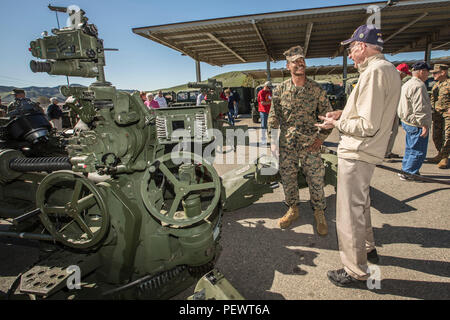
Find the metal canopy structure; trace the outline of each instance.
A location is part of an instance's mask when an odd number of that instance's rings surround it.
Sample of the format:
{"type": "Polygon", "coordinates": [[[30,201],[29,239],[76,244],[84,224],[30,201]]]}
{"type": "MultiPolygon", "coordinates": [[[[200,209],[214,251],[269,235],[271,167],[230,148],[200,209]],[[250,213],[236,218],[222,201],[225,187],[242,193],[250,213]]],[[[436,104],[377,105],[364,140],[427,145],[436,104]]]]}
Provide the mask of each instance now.
{"type": "Polygon", "coordinates": [[[430,49],[450,50],[450,1],[434,0],[416,0],[394,1],[387,1],[299,10],[268,13],[177,23],[145,27],[133,28],[133,32],[137,34],[173,49],[196,60],[219,66],[244,63],[284,60],[283,52],[290,47],[299,44],[305,48],[306,58],[334,57],[343,55],[344,48],[339,43],[350,37],[358,26],[365,23],[371,15],[366,9],[371,6],[378,6],[381,10],[381,30],[385,41],[384,53],[392,53],[426,51],[429,56],[430,49]]]}
{"type": "MultiPolygon", "coordinates": [[[[342,75],[343,71],[343,65],[325,65],[323,66],[312,66],[306,68],[306,75],[311,77],[322,75],[342,75]]],[[[251,77],[255,80],[267,79],[267,70],[263,69],[243,71],[241,71],[245,74],[251,77]]],[[[290,72],[286,69],[270,69],[270,78],[290,78],[290,72]]],[[[438,64],[450,64],[450,57],[442,57],[442,58],[431,59],[431,65],[438,64]]],[[[410,60],[406,61],[391,61],[396,66],[402,63],[407,63],[410,67],[415,63],[420,61],[418,60],[410,60]]],[[[356,68],[352,65],[348,65],[348,74],[357,73],[356,68]]]]}

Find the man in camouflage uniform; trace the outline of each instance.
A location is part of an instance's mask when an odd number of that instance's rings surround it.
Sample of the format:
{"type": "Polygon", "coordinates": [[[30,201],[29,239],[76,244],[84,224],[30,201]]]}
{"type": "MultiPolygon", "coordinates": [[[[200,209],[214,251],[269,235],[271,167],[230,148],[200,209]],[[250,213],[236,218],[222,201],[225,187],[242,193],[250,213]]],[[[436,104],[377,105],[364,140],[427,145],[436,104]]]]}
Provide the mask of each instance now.
{"type": "MultiPolygon", "coordinates": [[[[306,68],[302,46],[295,46],[286,51],[287,68],[291,73],[291,78],[285,81],[274,90],[272,98],[272,105],[269,115],[268,124],[270,129],[280,129],[279,144],[280,171],[286,202],[289,207],[288,211],[279,221],[279,226],[286,229],[299,215],[298,208],[299,196],[298,181],[299,161],[309,187],[311,203],[314,213],[318,233],[325,236],[328,232],[328,228],[324,214],[326,203],[324,193],[324,183],[325,169],[320,154],[320,147],[332,130],[319,130],[313,125],[321,121],[317,117],[333,110],[324,90],[315,82],[306,78],[306,68]]],[[[271,148],[273,153],[278,153],[277,144],[273,141],[277,138],[272,134],[271,148]]]]}
{"type": "Polygon", "coordinates": [[[18,89],[16,88],[10,93],[14,95],[15,99],[15,100],[8,105],[6,110],[8,118],[9,117],[13,117],[18,115],[24,112],[28,112],[33,111],[38,112],[42,112],[42,109],[34,102],[33,102],[28,98],[26,98],[25,91],[22,89],[18,89]]]}
{"type": "Polygon", "coordinates": [[[432,122],[433,120],[433,139],[435,146],[439,153],[436,157],[431,159],[430,162],[434,163],[438,163],[438,168],[443,169],[447,168],[448,164],[448,158],[450,151],[450,80],[448,77],[448,65],[440,64],[436,64],[431,72],[436,82],[432,89],[431,101],[433,109],[432,122]]]}

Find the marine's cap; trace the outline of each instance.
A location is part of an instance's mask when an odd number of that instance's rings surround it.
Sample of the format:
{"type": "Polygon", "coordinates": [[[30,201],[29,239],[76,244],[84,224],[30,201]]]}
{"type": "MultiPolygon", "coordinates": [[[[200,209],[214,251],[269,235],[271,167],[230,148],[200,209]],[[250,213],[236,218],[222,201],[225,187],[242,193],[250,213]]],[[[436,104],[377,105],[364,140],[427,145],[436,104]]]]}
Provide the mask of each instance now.
{"type": "Polygon", "coordinates": [[[283,54],[286,58],[287,61],[291,62],[296,60],[300,58],[304,58],[304,54],[303,49],[300,45],[292,47],[290,49],[286,50],[283,54]]]}
{"type": "Polygon", "coordinates": [[[448,71],[448,65],[444,64],[435,64],[434,67],[435,68],[430,71],[433,73],[434,73],[442,71],[448,71]]]}
{"type": "Polygon", "coordinates": [[[15,94],[13,95],[20,94],[25,94],[25,91],[23,89],[15,88],[11,91],[11,94],[15,94]]]}
{"type": "Polygon", "coordinates": [[[427,69],[425,70],[431,70],[431,68],[426,62],[422,61],[418,62],[414,64],[413,63],[412,70],[416,71],[419,70],[427,69]]]}
{"type": "Polygon", "coordinates": [[[371,24],[367,25],[362,25],[356,29],[351,38],[341,42],[341,45],[347,45],[355,41],[358,41],[367,43],[380,46],[383,47],[384,42],[382,39],[382,35],[381,31],[376,28],[374,24],[371,24]]]}
{"type": "Polygon", "coordinates": [[[265,86],[271,87],[272,85],[273,84],[269,81],[267,81],[264,83],[264,87],[265,86]]]}
{"type": "Polygon", "coordinates": [[[406,63],[402,63],[400,64],[395,68],[399,71],[404,73],[408,75],[411,75],[411,72],[409,71],[409,67],[406,63]]]}

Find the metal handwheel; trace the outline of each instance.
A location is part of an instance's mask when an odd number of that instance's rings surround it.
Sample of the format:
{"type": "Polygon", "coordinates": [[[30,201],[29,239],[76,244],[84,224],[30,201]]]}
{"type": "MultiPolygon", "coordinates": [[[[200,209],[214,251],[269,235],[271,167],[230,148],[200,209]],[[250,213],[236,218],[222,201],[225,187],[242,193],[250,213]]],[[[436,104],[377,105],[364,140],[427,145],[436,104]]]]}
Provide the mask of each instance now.
{"type": "MultiPolygon", "coordinates": [[[[175,158],[170,152],[155,160],[153,164],[145,173],[141,185],[141,195],[145,205],[152,215],[159,220],[168,224],[184,227],[198,222],[208,217],[214,210],[218,204],[221,192],[221,185],[220,178],[213,166],[200,157],[192,153],[186,152],[176,154],[175,158]],[[190,184],[180,180],[174,174],[165,163],[171,160],[181,160],[179,159],[188,160],[193,164],[201,165],[206,171],[208,175],[207,179],[213,181],[190,184]],[[209,204],[201,213],[193,217],[181,216],[177,215],[177,210],[182,200],[189,195],[193,193],[200,193],[214,189],[214,195],[212,200],[208,200],[209,204]],[[175,197],[167,211],[163,209],[163,204],[167,202],[160,187],[156,186],[152,175],[158,170],[162,173],[164,182],[172,185],[175,197]]],[[[181,166],[176,166],[177,169],[181,166]]],[[[201,179],[206,177],[200,177],[201,179]]]]}
{"type": "Polygon", "coordinates": [[[89,248],[99,243],[104,237],[108,229],[109,223],[109,216],[104,198],[96,185],[81,174],[70,171],[56,171],[45,177],[41,182],[37,190],[36,197],[36,204],[41,209],[40,219],[44,226],[56,240],[69,247],[80,249],[84,249],[89,248]]]}

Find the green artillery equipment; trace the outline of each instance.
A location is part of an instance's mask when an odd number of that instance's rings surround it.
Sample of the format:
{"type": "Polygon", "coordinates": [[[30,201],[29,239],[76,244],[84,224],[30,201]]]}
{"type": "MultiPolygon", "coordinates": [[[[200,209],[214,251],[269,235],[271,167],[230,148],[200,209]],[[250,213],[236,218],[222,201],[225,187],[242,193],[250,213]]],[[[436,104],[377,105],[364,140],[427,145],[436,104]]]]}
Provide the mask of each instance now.
{"type": "MultiPolygon", "coordinates": [[[[178,108],[152,111],[144,105],[137,92],[130,94],[119,91],[105,80],[103,69],[105,62],[103,45],[94,25],[88,24],[84,12],[79,11],[81,24],[53,31],[52,35],[31,42],[32,54],[47,61],[31,61],[31,71],[74,76],[96,77],[97,81],[88,87],[61,86],[60,92],[68,98],[66,102],[90,128],[71,137],[67,147],[68,157],[26,159],[19,150],[0,150],[2,202],[11,209],[8,213],[15,213],[15,228],[0,235],[45,241],[56,244],[52,248],[53,253],[21,276],[19,292],[45,297],[60,293],[70,275],[65,272],[74,265],[80,268],[82,277],[91,274],[88,280],[102,285],[100,291],[104,298],[168,298],[182,291],[212,269],[220,251],[219,241],[220,237],[223,195],[220,179],[212,165],[197,155],[186,152],[170,152],[179,139],[172,140],[174,129],[183,129],[190,139],[205,144],[214,139],[205,132],[212,120],[209,106],[184,109],[182,113],[178,108]],[[22,210],[16,210],[18,203],[6,195],[14,189],[22,210]],[[23,213],[35,204],[38,209],[23,213]]],[[[241,298],[235,289],[221,294],[241,298]]]]}

